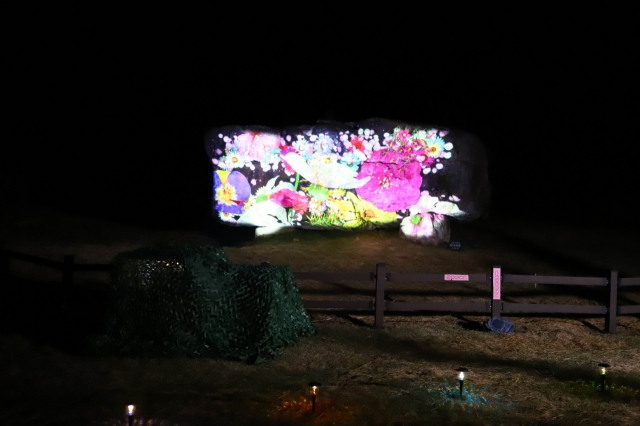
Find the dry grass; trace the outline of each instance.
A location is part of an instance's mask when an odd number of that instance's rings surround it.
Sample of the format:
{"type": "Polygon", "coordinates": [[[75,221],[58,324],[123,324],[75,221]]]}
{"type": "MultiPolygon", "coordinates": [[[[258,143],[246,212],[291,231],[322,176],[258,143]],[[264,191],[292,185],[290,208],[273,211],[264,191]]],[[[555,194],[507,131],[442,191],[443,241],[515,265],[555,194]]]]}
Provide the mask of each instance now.
{"type": "MultiPolygon", "coordinates": [[[[11,312],[32,321],[13,319],[0,336],[0,424],[117,424],[126,403],[137,403],[141,417],[163,419],[169,424],[207,425],[212,424],[410,425],[435,424],[506,425],[640,425],[640,320],[634,316],[619,317],[617,335],[603,334],[604,318],[509,316],[517,328],[514,335],[499,335],[480,331],[485,316],[457,315],[386,315],[384,330],[372,330],[372,315],[312,313],[318,334],[302,340],[273,362],[254,366],[234,361],[179,358],[136,359],[83,356],[56,338],[65,334],[65,328],[91,313],[91,298],[65,322],[56,323],[46,305],[33,306],[47,314],[34,313],[27,301],[11,312]],[[306,385],[311,379],[323,382],[317,412],[311,414],[306,385]],[[596,366],[600,362],[610,363],[610,392],[599,392],[596,366]],[[457,397],[456,367],[469,367],[465,397],[457,397]]],[[[606,272],[614,263],[623,276],[640,276],[635,235],[615,230],[558,227],[511,223],[455,227],[453,237],[463,242],[463,252],[411,244],[389,231],[362,233],[293,232],[225,248],[232,262],[286,264],[296,271],[325,270],[373,270],[377,262],[386,262],[387,270],[426,272],[486,272],[497,263],[507,272],[590,275],[606,272]]],[[[21,219],[17,216],[5,218],[0,237],[11,248],[58,260],[64,254],[76,254],[80,262],[107,263],[119,252],[158,242],[173,241],[195,244],[215,243],[215,236],[192,231],[152,231],[80,218],[35,215],[21,219]]],[[[426,285],[410,284],[388,286],[393,300],[443,299],[450,300],[484,300],[487,284],[426,285]]],[[[603,292],[567,291],[548,286],[504,288],[506,296],[514,300],[560,303],[597,303],[603,292]]],[[[371,283],[302,281],[298,284],[303,298],[371,298],[371,283]]],[[[43,289],[58,277],[19,262],[11,262],[12,271],[22,285],[43,289]]],[[[78,276],[78,293],[101,284],[107,277],[98,274],[78,276]]],[[[637,303],[638,291],[627,291],[622,297],[637,303]]],[[[46,299],[51,306],[65,301],[55,297],[46,299]]]]}

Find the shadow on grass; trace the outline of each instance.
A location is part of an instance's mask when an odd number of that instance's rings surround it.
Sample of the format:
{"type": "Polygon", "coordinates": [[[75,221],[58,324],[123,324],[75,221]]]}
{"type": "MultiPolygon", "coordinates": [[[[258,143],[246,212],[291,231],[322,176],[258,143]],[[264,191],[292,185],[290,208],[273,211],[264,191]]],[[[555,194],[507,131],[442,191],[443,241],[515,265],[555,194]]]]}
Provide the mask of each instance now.
{"type": "Polygon", "coordinates": [[[454,317],[460,320],[457,324],[462,328],[466,330],[473,331],[486,331],[486,330],[483,323],[482,322],[470,320],[459,315],[454,315],[454,317]]]}
{"type": "Polygon", "coordinates": [[[364,321],[354,316],[353,317],[353,313],[357,315],[357,311],[354,311],[350,313],[351,314],[344,312],[346,313],[342,313],[335,315],[339,318],[341,318],[355,325],[369,328],[371,326],[364,321]]]}
{"type": "Polygon", "coordinates": [[[601,329],[597,327],[588,321],[586,320],[581,320],[580,322],[585,326],[590,329],[597,332],[606,332],[606,330],[604,331],[601,329]]]}

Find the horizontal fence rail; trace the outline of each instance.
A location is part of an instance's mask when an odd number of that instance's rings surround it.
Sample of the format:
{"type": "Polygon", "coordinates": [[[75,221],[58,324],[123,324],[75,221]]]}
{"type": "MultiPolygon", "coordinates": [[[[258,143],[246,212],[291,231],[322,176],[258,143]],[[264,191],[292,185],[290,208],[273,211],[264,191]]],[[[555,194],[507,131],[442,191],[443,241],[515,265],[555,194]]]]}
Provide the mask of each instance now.
{"type": "Polygon", "coordinates": [[[502,312],[542,313],[558,313],[581,314],[594,314],[599,315],[608,313],[608,308],[603,305],[571,305],[549,304],[539,304],[517,303],[502,302],[502,312]]]}
{"type": "Polygon", "coordinates": [[[57,270],[62,271],[62,282],[67,285],[72,285],[73,281],[73,276],[75,272],[108,272],[112,270],[112,264],[81,264],[75,263],[75,256],[71,255],[63,255],[63,261],[57,261],[43,258],[36,256],[18,252],[13,250],[3,249],[0,252],[0,267],[2,276],[9,276],[9,259],[14,259],[57,270]]]}
{"type": "MultiPolygon", "coordinates": [[[[625,306],[618,306],[617,310],[617,314],[619,315],[640,314],[640,305],[627,305],[625,306]]],[[[640,277],[635,277],[633,278],[620,278],[619,280],[618,287],[623,287],[640,286],[640,277]]]]}
{"type": "Polygon", "coordinates": [[[342,280],[359,281],[373,281],[375,278],[374,273],[364,272],[293,272],[294,278],[302,280],[306,279],[322,281],[338,281],[342,280]]]}
{"type": "Polygon", "coordinates": [[[387,277],[387,281],[406,282],[441,282],[454,281],[477,282],[489,282],[491,278],[488,274],[438,274],[416,273],[388,272],[387,277]]]}
{"type": "MultiPolygon", "coordinates": [[[[618,278],[618,272],[613,269],[609,277],[581,277],[503,274],[500,267],[494,267],[490,274],[445,274],[398,272],[387,272],[384,263],[378,263],[374,272],[345,272],[329,271],[307,272],[293,272],[294,280],[339,281],[357,281],[366,282],[375,281],[375,292],[372,300],[341,301],[337,300],[302,300],[306,309],[315,310],[333,310],[374,312],[375,317],[374,328],[384,328],[384,311],[395,312],[420,311],[443,312],[478,312],[489,313],[493,316],[499,316],[503,313],[572,314],[605,315],[605,330],[610,333],[616,333],[616,319],[618,315],[629,315],[640,314],[640,305],[628,305],[618,306],[618,288],[640,286],[640,277],[628,278],[618,278]],[[579,305],[514,303],[502,301],[501,288],[503,283],[516,284],[537,284],[604,287],[608,289],[608,305],[579,305]],[[407,302],[385,300],[385,286],[387,282],[445,283],[459,282],[486,283],[492,286],[485,302],[414,301],[407,302]]],[[[4,278],[9,275],[9,259],[14,259],[62,271],[63,283],[72,285],[74,272],[110,272],[113,264],[77,264],[73,255],[64,255],[62,261],[56,261],[7,249],[0,249],[0,272],[4,278]]]]}
{"type": "Polygon", "coordinates": [[[410,302],[406,302],[386,301],[385,305],[385,309],[391,311],[433,311],[456,312],[487,312],[491,310],[491,302],[410,302]]]}
{"type": "Polygon", "coordinates": [[[634,286],[640,286],[640,277],[635,277],[637,278],[620,278],[619,283],[619,287],[634,286]]]}
{"type": "Polygon", "coordinates": [[[503,283],[538,284],[563,285],[574,285],[597,286],[608,286],[608,278],[592,277],[577,277],[557,276],[525,275],[521,275],[505,274],[502,279],[503,283]]]}
{"type": "Polygon", "coordinates": [[[629,305],[625,306],[619,306],[617,312],[618,316],[619,315],[640,314],[640,305],[629,305]]]}
{"type": "Polygon", "coordinates": [[[332,309],[349,310],[347,311],[356,310],[367,310],[369,311],[374,309],[374,301],[338,301],[334,300],[326,301],[310,301],[308,300],[303,302],[305,308],[310,309],[332,309]]]}

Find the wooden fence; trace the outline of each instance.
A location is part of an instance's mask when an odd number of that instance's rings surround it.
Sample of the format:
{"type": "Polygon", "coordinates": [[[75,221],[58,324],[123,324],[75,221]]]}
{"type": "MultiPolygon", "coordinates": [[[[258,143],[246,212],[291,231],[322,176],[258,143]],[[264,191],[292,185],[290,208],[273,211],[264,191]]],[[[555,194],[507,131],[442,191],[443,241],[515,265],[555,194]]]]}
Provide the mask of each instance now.
{"type": "Polygon", "coordinates": [[[71,255],[64,255],[62,262],[43,258],[6,249],[0,250],[0,273],[3,278],[9,276],[9,261],[11,258],[58,270],[60,270],[62,275],[62,280],[64,284],[69,285],[73,284],[73,276],[75,272],[102,271],[111,271],[112,264],[81,264],[75,263],[75,257],[71,255]]]}
{"type": "Polygon", "coordinates": [[[616,333],[616,315],[640,314],[640,305],[618,306],[618,287],[640,286],[640,278],[618,278],[618,272],[612,270],[609,277],[577,277],[503,274],[500,266],[494,267],[491,274],[438,274],[387,272],[383,263],[378,263],[375,272],[367,273],[318,272],[294,272],[295,279],[310,279],[324,281],[376,281],[374,301],[302,301],[307,309],[326,309],[374,311],[375,317],[374,328],[384,328],[384,311],[480,312],[489,313],[496,318],[504,313],[520,313],[605,315],[605,330],[610,333],[616,333]],[[575,305],[510,303],[502,300],[502,288],[503,283],[520,284],[543,284],[604,287],[607,291],[606,297],[607,305],[575,305]],[[427,301],[413,302],[385,301],[385,283],[392,282],[450,283],[454,281],[486,283],[491,285],[485,302],[431,302],[427,301]]]}
{"type": "MultiPolygon", "coordinates": [[[[294,272],[294,279],[299,280],[338,281],[375,281],[375,292],[372,300],[345,301],[335,300],[302,300],[307,310],[373,311],[375,318],[374,327],[380,329],[384,327],[384,312],[418,311],[437,312],[474,312],[487,313],[494,317],[500,316],[504,313],[519,313],[605,315],[605,330],[610,333],[616,333],[616,319],[618,315],[640,314],[640,305],[618,305],[618,289],[622,287],[640,286],[640,277],[632,278],[618,278],[618,271],[612,270],[609,277],[577,277],[503,274],[499,266],[494,267],[490,274],[439,274],[394,272],[386,271],[385,263],[378,263],[374,272],[294,272]],[[607,305],[572,305],[550,304],[512,303],[502,300],[502,283],[521,284],[541,284],[604,287],[607,305]],[[482,302],[457,302],[435,301],[405,302],[385,300],[386,282],[450,283],[455,282],[488,283],[491,291],[487,293],[487,300],[482,302]]],[[[77,264],[73,255],[65,255],[62,262],[45,259],[3,248],[0,252],[0,272],[4,278],[9,275],[9,262],[11,258],[62,271],[62,279],[65,284],[72,285],[74,272],[91,271],[111,271],[112,264],[77,264]]]]}

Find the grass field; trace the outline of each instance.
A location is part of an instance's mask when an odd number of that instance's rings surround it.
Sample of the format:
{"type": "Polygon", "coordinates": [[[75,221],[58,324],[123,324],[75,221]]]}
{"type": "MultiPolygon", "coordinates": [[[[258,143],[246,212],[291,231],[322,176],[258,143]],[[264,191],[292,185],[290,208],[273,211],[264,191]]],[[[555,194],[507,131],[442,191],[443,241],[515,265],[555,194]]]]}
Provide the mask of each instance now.
{"type": "MultiPolygon", "coordinates": [[[[439,424],[485,425],[640,425],[640,320],[635,316],[619,317],[617,335],[605,334],[603,317],[508,315],[516,327],[513,335],[500,335],[483,331],[482,323],[488,316],[467,315],[387,314],[384,330],[373,330],[373,315],[311,312],[317,334],[303,339],[272,362],[252,366],[238,361],[197,358],[137,358],[88,356],[83,350],[83,338],[99,329],[107,278],[105,273],[77,273],[74,288],[63,288],[57,272],[12,260],[0,303],[0,425],[80,425],[123,424],[126,404],[137,404],[137,416],[152,424],[183,425],[416,425],[439,424]],[[316,413],[312,413],[307,383],[321,381],[316,413]],[[610,363],[606,393],[600,390],[597,363],[610,363]],[[457,367],[469,368],[462,399],[458,395],[457,367]]],[[[505,273],[607,276],[611,268],[619,269],[621,276],[640,276],[638,233],[623,228],[492,220],[470,225],[453,224],[452,238],[462,242],[463,251],[411,244],[390,230],[362,233],[298,231],[255,240],[242,230],[209,229],[163,230],[142,228],[49,212],[18,212],[3,215],[0,239],[8,248],[59,261],[64,254],[75,254],[78,263],[109,263],[117,253],[161,242],[224,245],[231,262],[285,264],[295,271],[329,270],[372,271],[376,263],[385,262],[388,271],[448,273],[489,272],[492,265],[501,265],[505,273]]],[[[581,288],[504,285],[504,300],[549,303],[602,304],[605,291],[581,288]]],[[[388,296],[394,300],[485,300],[487,284],[417,285],[390,285],[388,296]]],[[[298,286],[303,299],[368,298],[373,294],[373,283],[299,281],[298,286]]],[[[634,288],[619,295],[622,304],[640,304],[640,291],[634,288]]]]}

